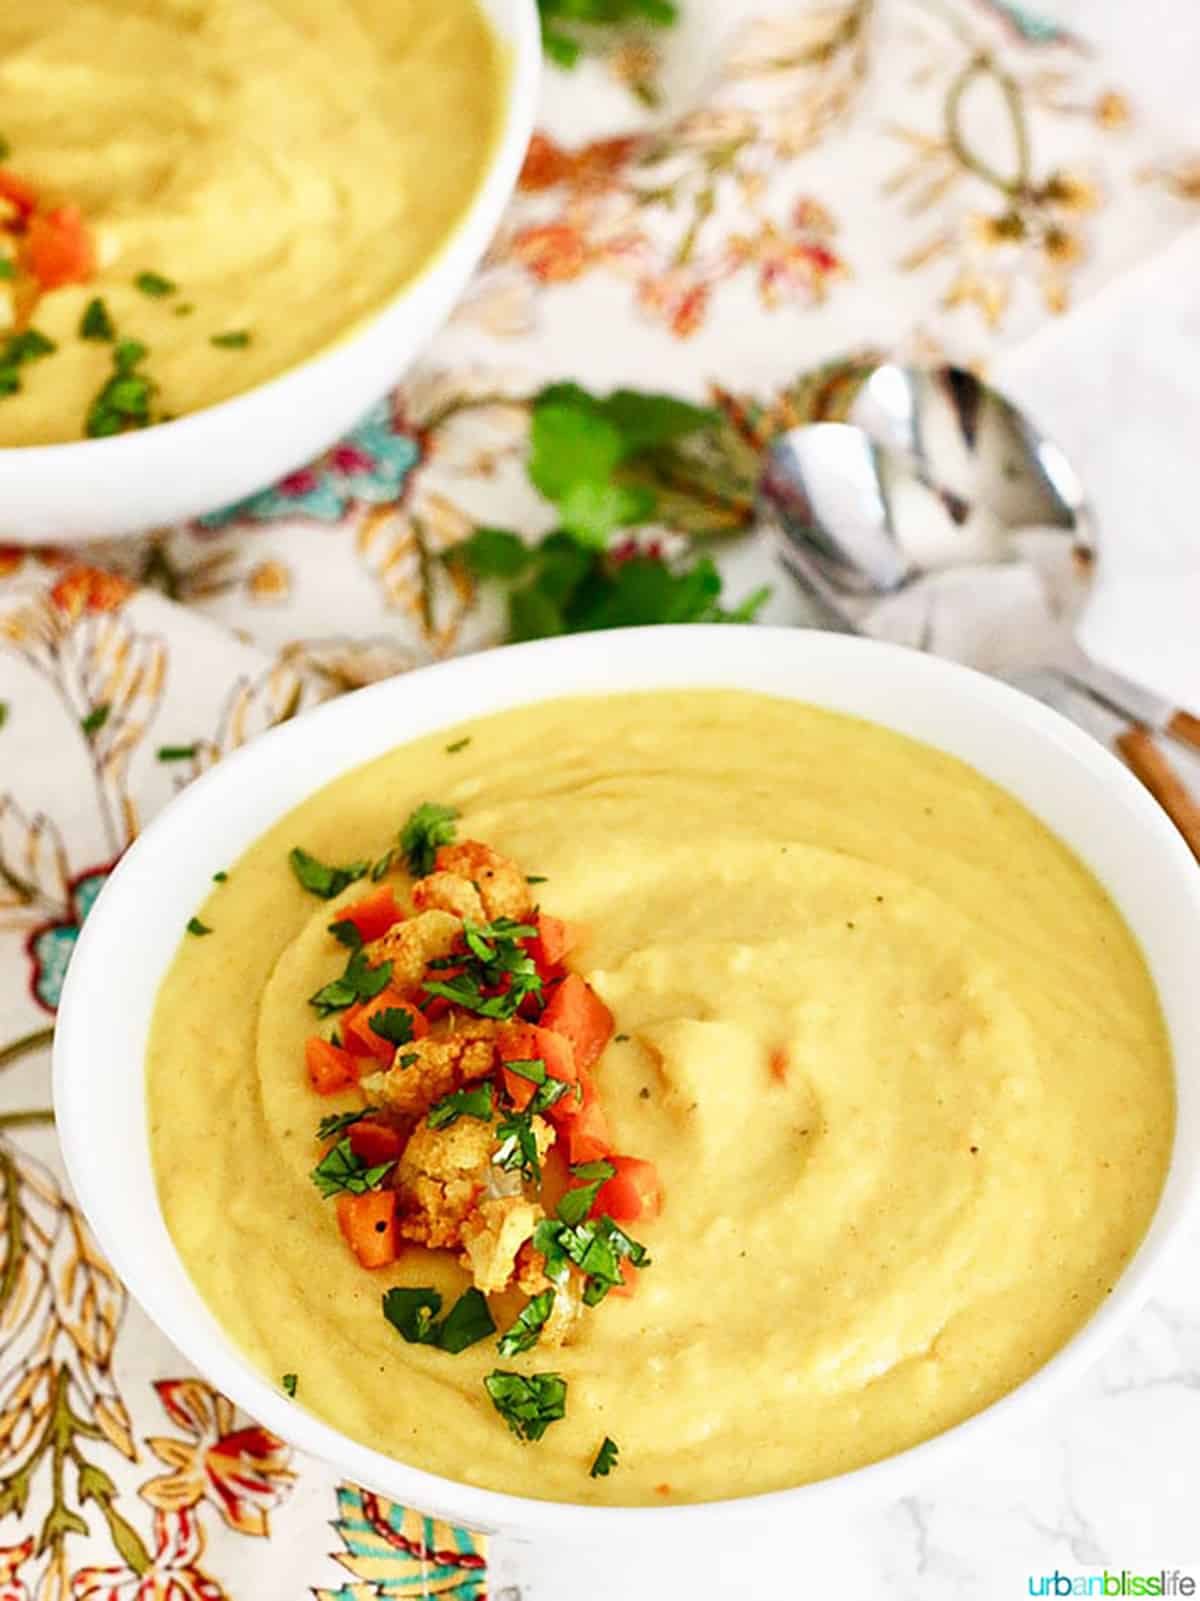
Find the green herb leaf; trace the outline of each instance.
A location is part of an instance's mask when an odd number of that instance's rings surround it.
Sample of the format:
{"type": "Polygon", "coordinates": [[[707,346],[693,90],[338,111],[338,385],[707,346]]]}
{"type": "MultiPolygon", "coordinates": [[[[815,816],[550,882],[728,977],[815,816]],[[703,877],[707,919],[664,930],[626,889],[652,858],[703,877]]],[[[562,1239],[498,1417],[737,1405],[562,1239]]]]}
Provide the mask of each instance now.
{"type": "Polygon", "coordinates": [[[457,1354],[495,1333],[495,1325],[485,1298],[477,1288],[470,1288],[462,1294],[437,1330],[437,1345],[450,1354],[457,1354]]]}
{"type": "Polygon", "coordinates": [[[526,1375],[497,1369],[485,1377],[484,1384],[495,1408],[519,1439],[528,1442],[535,1442],[541,1439],[551,1423],[565,1416],[567,1383],[560,1375],[553,1373],[526,1375]]]}
{"type": "Polygon", "coordinates": [[[9,711],[9,706],[7,702],[0,701],[0,728],[3,728],[8,719],[9,711]]]}
{"type": "Polygon", "coordinates": [[[411,1043],[413,1039],[413,1021],[411,1012],[401,1008],[384,1008],[371,1016],[369,1024],[371,1032],[387,1042],[397,1047],[411,1043]]]}
{"type": "Polygon", "coordinates": [[[283,1374],[281,1382],[283,1390],[290,1398],[294,1398],[297,1392],[298,1380],[297,1374],[293,1372],[283,1374]]]}
{"type": "Polygon", "coordinates": [[[418,1053],[414,1052],[401,1054],[397,1059],[394,1065],[403,1070],[407,1069],[416,1063],[420,1059],[418,1053]]]}
{"type": "Polygon", "coordinates": [[[369,876],[372,882],[379,882],[391,868],[396,854],[396,850],[389,850],[372,865],[369,876]]]}
{"type": "Polygon", "coordinates": [[[214,346],[225,349],[243,349],[251,343],[251,333],[246,330],[233,330],[212,335],[209,342],[214,346]]]}
{"type": "Polygon", "coordinates": [[[484,579],[514,579],[525,571],[533,559],[531,550],[518,534],[509,530],[484,526],[476,529],[470,538],[454,547],[454,558],[464,561],[477,578],[484,579]]]}
{"type": "Polygon", "coordinates": [[[193,916],[189,920],[186,926],[187,933],[199,937],[211,934],[213,932],[212,928],[206,925],[197,917],[193,916]]]}
{"type": "Polygon", "coordinates": [[[356,950],[349,959],[343,975],[324,986],[309,999],[321,1016],[328,1016],[333,1012],[343,1010],[357,1001],[372,999],[386,987],[392,975],[392,962],[387,960],[375,968],[371,966],[364,951],[356,950]]]}
{"type": "Polygon", "coordinates": [[[427,1115],[428,1127],[436,1130],[450,1126],[462,1116],[467,1115],[485,1122],[492,1121],[494,1110],[494,1093],[491,1081],[483,1081],[477,1085],[460,1089],[442,1098],[431,1106],[427,1115]]]}
{"type": "Polygon", "coordinates": [[[584,1181],[580,1186],[568,1190],[562,1195],[557,1208],[557,1215],[563,1221],[573,1226],[582,1223],[592,1209],[600,1189],[607,1180],[615,1176],[615,1167],[607,1161],[599,1161],[570,1169],[573,1178],[584,1181]]]}
{"type": "Polygon", "coordinates": [[[633,1240],[607,1215],[573,1225],[561,1218],[543,1219],[536,1225],[533,1236],[533,1248],[544,1255],[546,1276],[556,1285],[564,1285],[573,1264],[585,1276],[583,1302],[589,1307],[598,1304],[610,1291],[623,1283],[620,1267],[621,1259],[627,1259],[636,1267],[649,1266],[650,1259],[643,1246],[633,1240]]]}
{"type": "Polygon", "coordinates": [[[676,20],[678,13],[673,0],[538,0],[541,15],[543,46],[547,57],[557,65],[568,70],[575,66],[582,52],[584,39],[589,37],[586,30],[626,28],[640,23],[658,27],[668,26],[676,20]],[[580,25],[585,29],[584,34],[578,37],[568,29],[580,25]]]}
{"type": "Polygon", "coordinates": [[[6,256],[0,256],[0,281],[15,279],[16,271],[14,260],[6,256]]]}
{"type": "Polygon", "coordinates": [[[498,1144],[492,1158],[493,1164],[502,1170],[520,1172],[523,1177],[533,1183],[540,1182],[541,1168],[536,1136],[532,1123],[532,1109],[528,1108],[523,1111],[513,1111],[500,1121],[496,1131],[498,1144]]]}
{"type": "Polygon", "coordinates": [[[530,1059],[526,1060],[505,1060],[503,1064],[505,1070],[535,1085],[543,1085],[546,1081],[547,1075],[544,1061],[540,1059],[530,1059]]]}
{"type": "Polygon", "coordinates": [[[535,1347],[554,1306],[555,1292],[552,1288],[533,1296],[498,1343],[499,1354],[509,1357],[526,1352],[535,1347]]]}
{"type": "Polygon", "coordinates": [[[590,1470],[590,1478],[607,1477],[618,1464],[619,1447],[610,1437],[606,1436],[601,1445],[590,1470]]]}
{"type": "Polygon", "coordinates": [[[502,918],[485,925],[464,920],[464,936],[469,949],[466,957],[453,959],[463,970],[449,980],[425,980],[424,989],[428,995],[441,997],[480,1016],[501,1020],[513,1018],[526,996],[541,993],[542,980],[532,957],[520,942],[537,934],[534,926],[502,918]]]}
{"type": "Polygon", "coordinates": [[[115,337],[115,328],[104,302],[100,297],[93,297],[86,306],[79,325],[79,334],[83,339],[97,341],[112,341],[115,337]]]}
{"type": "Polygon", "coordinates": [[[471,736],[466,736],[446,746],[446,752],[452,754],[460,752],[468,746],[471,742],[471,736]]]}
{"type": "Polygon", "coordinates": [[[311,1173],[312,1179],[323,1196],[328,1198],[341,1193],[361,1195],[380,1186],[395,1164],[391,1162],[368,1167],[354,1154],[349,1139],[343,1139],[330,1149],[311,1173]]]}
{"type": "Polygon", "coordinates": [[[416,808],[405,823],[400,835],[400,847],[410,873],[415,877],[423,877],[434,869],[437,850],[442,846],[452,844],[456,837],[456,822],[460,814],[454,808],[436,803],[426,802],[416,808]]]}
{"type": "Polygon", "coordinates": [[[146,375],[136,370],[148,354],[147,347],[135,340],[120,340],[113,350],[113,373],[93,401],[88,411],[85,426],[88,437],[110,437],[131,428],[146,428],[151,422],[151,405],[157,388],[146,375]]]}
{"type": "Polygon", "coordinates": [[[328,930],[339,943],[353,951],[360,949],[364,943],[362,935],[356,923],[348,919],[336,921],[328,926],[328,930]]]}
{"type": "Polygon", "coordinates": [[[526,875],[526,882],[531,885],[535,885],[544,883],[549,881],[546,877],[538,875],[526,875]]]}
{"type": "Polygon", "coordinates": [[[333,899],[352,883],[363,877],[367,871],[368,865],[364,860],[341,867],[332,867],[323,863],[298,846],[289,851],[288,860],[295,876],[305,890],[323,899],[333,899]]]}
{"type": "Polygon", "coordinates": [[[0,343],[0,397],[18,392],[21,387],[19,372],[23,365],[54,353],[57,348],[53,341],[35,329],[29,328],[19,333],[13,334],[0,343]]]}
{"type": "Polygon", "coordinates": [[[316,1138],[323,1143],[369,1115],[369,1110],[363,1110],[328,1115],[322,1118],[317,1129],[316,1138]]]}
{"type": "Polygon", "coordinates": [[[408,1343],[423,1344],[436,1344],[437,1333],[434,1321],[441,1309],[443,1296],[431,1287],[415,1288],[397,1287],[386,1292],[382,1299],[383,1315],[408,1343]]]}
{"type": "Polygon", "coordinates": [[[157,760],[162,763],[169,763],[194,759],[198,747],[194,744],[185,746],[162,746],[157,749],[157,760]]]}
{"type": "Polygon", "coordinates": [[[229,875],[226,871],[220,870],[213,874],[213,881],[220,884],[225,883],[228,879],[229,875]]]}
{"type": "Polygon", "coordinates": [[[0,162],[7,161],[10,157],[12,153],[12,148],[8,139],[0,133],[0,162]]]}
{"type": "Polygon", "coordinates": [[[111,710],[110,704],[104,703],[93,708],[86,717],[81,720],[81,728],[84,733],[90,736],[103,728],[108,720],[111,710]]]}
{"type": "Polygon", "coordinates": [[[152,298],[160,298],[165,297],[175,292],[178,286],[174,282],[159,274],[152,271],[144,271],[135,276],[134,283],[135,287],[144,294],[152,298]]]}

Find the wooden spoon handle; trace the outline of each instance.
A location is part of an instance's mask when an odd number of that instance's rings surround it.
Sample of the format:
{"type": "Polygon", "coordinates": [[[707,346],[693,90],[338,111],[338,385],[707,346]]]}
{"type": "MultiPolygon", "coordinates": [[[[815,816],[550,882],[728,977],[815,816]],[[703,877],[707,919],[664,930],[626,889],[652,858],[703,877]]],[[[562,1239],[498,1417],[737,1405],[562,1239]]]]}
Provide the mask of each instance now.
{"type": "Polygon", "coordinates": [[[1118,750],[1130,768],[1165,810],[1200,863],[1200,807],[1145,727],[1138,725],[1122,733],[1116,740],[1118,750]]]}

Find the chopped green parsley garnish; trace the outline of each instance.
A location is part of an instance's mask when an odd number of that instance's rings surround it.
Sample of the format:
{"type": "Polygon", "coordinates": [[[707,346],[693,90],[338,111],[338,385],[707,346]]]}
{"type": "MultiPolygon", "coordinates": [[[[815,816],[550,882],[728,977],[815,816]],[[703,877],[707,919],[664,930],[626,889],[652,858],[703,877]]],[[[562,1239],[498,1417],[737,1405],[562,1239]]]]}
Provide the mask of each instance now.
{"type": "Polygon", "coordinates": [[[457,1355],[496,1331],[485,1297],[476,1288],[466,1290],[440,1324],[436,1320],[444,1301],[439,1291],[429,1287],[416,1288],[395,1288],[385,1293],[382,1304],[385,1318],[407,1342],[434,1346],[457,1355]]]}
{"type": "Polygon", "coordinates": [[[97,341],[112,341],[115,337],[115,328],[104,301],[98,297],[94,297],[88,303],[80,320],[79,333],[82,339],[97,341]]]}
{"type": "Polygon", "coordinates": [[[366,1109],[338,1114],[330,1114],[321,1119],[317,1131],[317,1140],[324,1141],[330,1139],[369,1115],[366,1109]]]}
{"type": "Polygon", "coordinates": [[[294,1398],[296,1394],[298,1382],[297,1374],[293,1372],[283,1374],[281,1382],[283,1390],[290,1398],[294,1398]]]}
{"type": "Polygon", "coordinates": [[[343,1139],[328,1151],[320,1163],[312,1170],[311,1177],[322,1195],[327,1198],[343,1193],[362,1195],[380,1186],[395,1164],[390,1162],[368,1167],[353,1152],[349,1139],[343,1139]]]}
{"type": "Polygon", "coordinates": [[[368,865],[364,860],[340,867],[327,866],[298,846],[289,851],[288,861],[297,880],[305,890],[323,899],[333,899],[352,883],[362,878],[367,873],[368,865]]]}
{"type": "Polygon", "coordinates": [[[228,879],[229,875],[226,871],[220,870],[213,874],[213,881],[217,883],[225,883],[228,879]]]}
{"type": "Polygon", "coordinates": [[[108,703],[101,703],[92,709],[80,724],[82,731],[89,736],[101,730],[105,725],[110,715],[111,708],[108,703]]]}
{"type": "Polygon", "coordinates": [[[539,875],[526,875],[526,882],[531,885],[543,884],[549,881],[546,877],[539,875]]]}
{"type": "Polygon", "coordinates": [[[198,918],[194,916],[190,918],[186,927],[189,934],[196,936],[204,936],[212,933],[212,928],[205,924],[198,918]]]}
{"type": "Polygon", "coordinates": [[[460,963],[462,971],[448,980],[426,980],[424,987],[427,994],[440,997],[480,1016],[501,1020],[512,1019],[526,996],[541,993],[542,980],[532,957],[518,941],[536,935],[534,926],[501,917],[490,924],[480,925],[464,919],[464,935],[468,948],[468,957],[460,963]]]}
{"type": "Polygon", "coordinates": [[[471,742],[471,737],[467,736],[446,746],[446,753],[458,753],[467,747],[471,742]]]}
{"type": "Polygon", "coordinates": [[[551,1423],[565,1417],[567,1383],[560,1375],[553,1373],[525,1375],[497,1369],[485,1377],[484,1384],[493,1405],[518,1438],[527,1442],[535,1442],[541,1439],[551,1423]]]}
{"type": "Polygon", "coordinates": [[[545,1324],[550,1316],[554,1306],[555,1294],[554,1289],[548,1289],[532,1297],[497,1344],[501,1356],[511,1357],[531,1350],[538,1342],[545,1324]]]}
{"type": "Polygon", "coordinates": [[[329,931],[339,943],[353,951],[360,949],[364,942],[361,932],[356,923],[349,919],[337,920],[328,926],[329,931]]]}
{"type": "Polygon", "coordinates": [[[177,284],[163,276],[152,271],[143,271],[136,276],[134,280],[135,287],[144,294],[152,298],[163,298],[177,291],[177,284]]]}
{"type": "Polygon", "coordinates": [[[9,711],[9,707],[7,702],[0,702],[0,729],[4,726],[7,720],[9,711]]]}
{"type": "Polygon", "coordinates": [[[225,349],[238,349],[247,347],[251,342],[251,333],[246,330],[233,330],[212,335],[209,342],[214,346],[225,349]]]}
{"type": "Polygon", "coordinates": [[[88,437],[110,437],[131,428],[149,427],[151,420],[150,409],[155,390],[153,382],[137,369],[148,354],[147,347],[135,340],[120,340],[113,350],[113,374],[99,392],[88,411],[85,428],[88,437]]]}
{"type": "Polygon", "coordinates": [[[556,1285],[565,1284],[572,1263],[585,1277],[584,1304],[592,1308],[624,1282],[620,1269],[621,1259],[627,1259],[636,1267],[650,1266],[650,1259],[643,1246],[626,1235],[610,1217],[602,1217],[572,1225],[562,1218],[544,1219],[537,1224],[533,1236],[534,1249],[544,1254],[546,1276],[556,1285]]]}
{"type": "Polygon", "coordinates": [[[397,1058],[394,1065],[398,1066],[401,1070],[407,1069],[416,1063],[419,1059],[418,1053],[411,1052],[402,1054],[397,1058]]]}
{"type": "Polygon", "coordinates": [[[4,256],[0,256],[0,280],[12,280],[15,276],[15,263],[8,257],[4,256]]]}
{"type": "Polygon", "coordinates": [[[425,876],[434,869],[437,849],[453,842],[456,836],[456,824],[459,814],[454,808],[436,803],[426,802],[416,808],[403,826],[399,839],[399,843],[409,871],[415,877],[425,876]]]}
{"type": "Polygon", "coordinates": [[[363,950],[355,950],[350,957],[343,975],[324,986],[309,999],[321,1016],[327,1016],[334,1012],[343,1010],[358,1001],[373,999],[386,987],[391,978],[392,964],[389,960],[375,967],[371,966],[363,950]]]}
{"type": "Polygon", "coordinates": [[[484,1122],[491,1122],[494,1111],[494,1096],[492,1083],[486,1080],[473,1087],[460,1089],[442,1098],[430,1107],[427,1117],[428,1127],[437,1130],[450,1126],[462,1116],[470,1116],[484,1122]]]}
{"type": "Polygon", "coordinates": [[[557,1210],[558,1218],[572,1226],[582,1223],[593,1207],[600,1189],[605,1182],[615,1176],[615,1168],[609,1161],[602,1160],[571,1168],[571,1174],[574,1179],[583,1181],[579,1185],[566,1191],[561,1198],[557,1210]]]}
{"type": "Polygon", "coordinates": [[[379,882],[392,867],[397,853],[396,849],[388,849],[371,867],[369,876],[372,882],[379,882]]]}
{"type": "Polygon", "coordinates": [[[169,763],[194,759],[198,746],[193,745],[169,746],[159,747],[156,754],[158,762],[169,763]]]}
{"type": "Polygon", "coordinates": [[[0,398],[20,391],[20,368],[27,363],[41,359],[55,352],[57,348],[53,341],[35,329],[29,328],[20,333],[13,334],[0,343],[0,398]]]}
{"type": "Polygon", "coordinates": [[[413,1023],[412,1014],[407,1010],[398,1007],[382,1009],[370,1017],[369,1026],[372,1033],[387,1042],[397,1047],[411,1043],[413,1039],[413,1023]]]}
{"type": "Polygon", "coordinates": [[[618,1464],[619,1447],[610,1437],[606,1436],[590,1469],[590,1478],[607,1477],[618,1464]]]}

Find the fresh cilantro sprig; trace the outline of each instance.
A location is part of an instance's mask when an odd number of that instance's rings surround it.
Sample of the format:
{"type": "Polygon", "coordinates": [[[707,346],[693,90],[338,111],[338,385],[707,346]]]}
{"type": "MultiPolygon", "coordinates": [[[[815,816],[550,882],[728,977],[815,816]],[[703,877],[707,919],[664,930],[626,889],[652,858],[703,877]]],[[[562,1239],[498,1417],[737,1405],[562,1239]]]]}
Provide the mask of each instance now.
{"type": "Polygon", "coordinates": [[[390,959],[374,967],[369,963],[365,951],[358,949],[353,952],[342,975],[324,986],[310,998],[310,1003],[322,1018],[345,1009],[359,1001],[369,1000],[381,993],[391,979],[392,965],[390,959]]]}
{"type": "Polygon", "coordinates": [[[93,401],[87,413],[85,430],[88,437],[109,437],[128,430],[149,427],[152,421],[151,409],[158,387],[141,368],[149,353],[146,346],[134,339],[121,339],[114,346],[112,355],[113,372],[93,401]]]}
{"type": "Polygon", "coordinates": [[[427,801],[416,808],[403,826],[399,839],[399,847],[410,873],[415,877],[425,876],[433,871],[438,848],[453,843],[456,836],[456,824],[459,814],[453,807],[427,801]]]}
{"type": "Polygon", "coordinates": [[[486,1122],[491,1122],[494,1114],[494,1091],[490,1081],[485,1080],[475,1086],[462,1088],[440,1099],[431,1106],[427,1115],[427,1124],[432,1129],[437,1130],[449,1127],[464,1115],[486,1122]]]}
{"type": "Polygon", "coordinates": [[[390,1162],[368,1167],[354,1152],[348,1138],[340,1141],[328,1151],[320,1163],[312,1170],[311,1178],[325,1199],[343,1193],[362,1195],[380,1186],[395,1164],[390,1162]]]}
{"type": "Polygon", "coordinates": [[[396,1047],[411,1043],[413,1039],[413,1021],[412,1014],[403,1008],[392,1008],[388,1007],[375,1012],[368,1021],[371,1032],[386,1042],[396,1047]]]}
{"type": "Polygon", "coordinates": [[[539,0],[544,48],[548,57],[559,66],[569,69],[576,64],[584,47],[583,39],[575,30],[580,24],[585,28],[604,28],[642,23],[660,27],[669,25],[676,20],[678,12],[671,0],[539,0]]]}
{"type": "Polygon", "coordinates": [[[536,927],[500,917],[489,924],[478,925],[469,919],[464,920],[464,937],[469,950],[462,958],[454,957],[454,964],[462,970],[449,979],[427,979],[423,987],[428,995],[442,998],[476,1015],[501,1021],[511,1019],[528,996],[541,994],[542,980],[532,957],[520,942],[537,934],[536,927]]]}
{"type": "Polygon", "coordinates": [[[385,1318],[408,1343],[431,1345],[453,1354],[458,1354],[494,1333],[495,1326],[485,1298],[478,1289],[472,1288],[464,1292],[441,1322],[436,1321],[443,1305],[441,1293],[430,1287],[411,1288],[399,1287],[384,1293],[382,1304],[385,1318]]]}
{"type": "Polygon", "coordinates": [[[282,1375],[281,1383],[284,1391],[290,1398],[294,1398],[296,1394],[298,1385],[298,1377],[296,1373],[289,1372],[282,1375]]]}
{"type": "Polygon", "coordinates": [[[323,1142],[333,1137],[369,1115],[366,1109],[336,1114],[331,1114],[322,1118],[318,1126],[316,1138],[323,1142]]]}
{"type": "Polygon", "coordinates": [[[296,879],[305,890],[321,899],[332,899],[367,873],[369,864],[364,861],[358,861],[345,866],[330,866],[322,862],[300,847],[295,847],[289,852],[288,860],[296,879]]]}
{"type": "Polygon", "coordinates": [[[57,348],[54,342],[35,328],[28,328],[21,332],[11,335],[0,343],[0,398],[16,393],[21,389],[20,369],[27,364],[53,354],[57,348]]]}
{"type": "Polygon", "coordinates": [[[533,1183],[541,1182],[541,1167],[536,1135],[532,1125],[532,1114],[528,1109],[522,1112],[512,1112],[497,1125],[496,1136],[499,1143],[492,1159],[494,1165],[505,1171],[519,1172],[523,1178],[533,1183]]]}
{"type": "Polygon", "coordinates": [[[651,1264],[644,1246],[632,1239],[608,1216],[572,1224],[561,1217],[542,1219],[536,1226],[533,1236],[534,1248],[544,1256],[546,1276],[558,1287],[565,1283],[573,1264],[585,1277],[583,1301],[589,1308],[599,1304],[611,1290],[624,1284],[620,1264],[623,1259],[640,1268],[651,1264]]]}
{"type": "Polygon", "coordinates": [[[520,1440],[534,1443],[542,1438],[550,1424],[565,1416],[567,1383],[560,1375],[553,1373],[525,1375],[498,1369],[484,1377],[485,1388],[496,1410],[520,1440]]]}
{"type": "Polygon", "coordinates": [[[502,1356],[509,1357],[524,1353],[534,1348],[553,1309],[555,1298],[554,1289],[548,1289],[533,1296],[513,1322],[498,1343],[498,1351],[502,1356]]]}
{"type": "Polygon", "coordinates": [[[585,1220],[594,1205],[599,1191],[603,1184],[615,1176],[616,1168],[605,1159],[594,1162],[571,1167],[572,1178],[581,1182],[566,1191],[560,1199],[557,1209],[558,1218],[574,1227],[585,1220]]]}
{"type": "Polygon", "coordinates": [[[619,1448],[615,1441],[610,1437],[606,1436],[600,1447],[589,1471],[589,1476],[593,1478],[607,1477],[618,1464],[619,1448]]]}

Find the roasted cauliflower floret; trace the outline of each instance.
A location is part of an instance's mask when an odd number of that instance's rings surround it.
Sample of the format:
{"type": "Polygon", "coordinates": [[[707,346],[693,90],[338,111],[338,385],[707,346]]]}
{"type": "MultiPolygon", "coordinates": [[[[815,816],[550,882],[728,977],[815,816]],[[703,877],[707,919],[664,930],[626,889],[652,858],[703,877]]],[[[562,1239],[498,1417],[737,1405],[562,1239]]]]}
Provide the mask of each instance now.
{"type": "Polygon", "coordinates": [[[493,1139],[492,1125],[466,1116],[444,1129],[434,1130],[421,1123],[410,1138],[396,1170],[395,1184],[399,1194],[399,1234],[435,1249],[460,1246],[464,1221],[476,1206],[487,1182],[493,1139]]]}
{"type": "Polygon", "coordinates": [[[544,1214],[541,1206],[520,1196],[482,1200],[461,1223],[461,1234],[464,1251],[462,1261],[472,1274],[475,1285],[486,1295],[502,1292],[509,1284],[515,1270],[517,1254],[530,1237],[544,1214]]]}
{"type": "Polygon", "coordinates": [[[455,875],[477,890],[488,921],[503,917],[523,921],[532,913],[533,901],[525,876],[517,865],[488,846],[476,841],[465,841],[459,844],[442,847],[436,857],[437,876],[455,875]]]}
{"type": "Polygon", "coordinates": [[[487,921],[482,897],[473,883],[453,872],[436,871],[415,882],[412,893],[413,903],[418,911],[437,909],[477,923],[487,921]]]}
{"type": "Polygon", "coordinates": [[[485,1078],[493,1071],[496,1060],[495,1040],[496,1024],[486,1019],[469,1021],[448,1034],[427,1037],[398,1048],[392,1068],[362,1079],[361,1086],[371,1104],[382,1108],[395,1118],[421,1118],[431,1105],[463,1084],[485,1078]]]}
{"type": "Polygon", "coordinates": [[[392,963],[391,985],[403,993],[414,991],[420,987],[429,962],[451,956],[463,931],[461,919],[444,910],[428,910],[398,923],[365,949],[372,966],[388,961],[392,963]]]}

